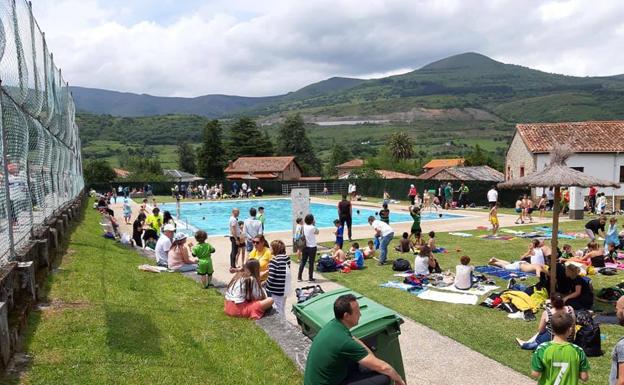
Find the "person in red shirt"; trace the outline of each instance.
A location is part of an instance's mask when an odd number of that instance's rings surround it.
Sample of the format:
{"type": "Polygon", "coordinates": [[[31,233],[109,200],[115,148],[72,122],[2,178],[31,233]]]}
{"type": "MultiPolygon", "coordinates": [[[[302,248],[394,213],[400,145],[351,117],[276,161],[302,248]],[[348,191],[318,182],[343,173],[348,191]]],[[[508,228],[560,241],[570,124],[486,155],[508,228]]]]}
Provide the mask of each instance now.
{"type": "Polygon", "coordinates": [[[595,212],[597,190],[594,186],[590,186],[589,191],[589,202],[590,212],[595,212]]]}
{"type": "Polygon", "coordinates": [[[411,184],[410,187],[408,194],[408,196],[411,202],[411,206],[415,204],[415,199],[418,194],[414,184],[411,184]]]}

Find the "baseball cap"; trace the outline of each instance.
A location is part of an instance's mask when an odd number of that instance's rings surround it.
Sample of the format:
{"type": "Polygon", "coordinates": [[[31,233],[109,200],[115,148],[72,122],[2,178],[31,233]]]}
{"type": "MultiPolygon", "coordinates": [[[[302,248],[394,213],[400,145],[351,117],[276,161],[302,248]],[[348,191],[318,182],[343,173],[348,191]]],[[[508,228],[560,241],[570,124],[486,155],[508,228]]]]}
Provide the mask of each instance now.
{"type": "Polygon", "coordinates": [[[174,225],[172,224],[166,224],[165,226],[164,224],[163,231],[175,231],[176,229],[174,225]]]}
{"type": "Polygon", "coordinates": [[[174,237],[174,241],[179,241],[183,240],[187,238],[187,236],[186,234],[181,232],[182,233],[176,233],[174,237]]]}

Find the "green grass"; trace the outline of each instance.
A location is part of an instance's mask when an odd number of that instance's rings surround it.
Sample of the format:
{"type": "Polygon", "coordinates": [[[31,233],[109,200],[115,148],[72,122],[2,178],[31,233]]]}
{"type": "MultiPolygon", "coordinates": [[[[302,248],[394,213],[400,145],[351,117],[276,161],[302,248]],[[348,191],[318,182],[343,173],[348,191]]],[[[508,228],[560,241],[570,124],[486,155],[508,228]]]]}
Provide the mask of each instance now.
{"type": "Polygon", "coordinates": [[[29,318],[25,339],[25,352],[32,357],[32,364],[21,379],[3,379],[3,384],[215,384],[300,384],[302,378],[295,366],[269,337],[250,320],[228,318],[223,312],[223,298],[217,290],[201,290],[197,283],[179,274],[156,274],[139,271],[136,267],[148,261],[132,250],[102,237],[96,211],[87,209],[85,220],[72,235],[68,250],[57,273],[50,276],[44,288],[48,302],[54,304],[49,310],[33,311],[29,318]]]}
{"type": "MultiPolygon", "coordinates": [[[[366,269],[348,274],[336,273],[325,273],[326,277],[363,294],[397,311],[406,316],[522,373],[529,374],[530,352],[520,350],[515,341],[515,336],[527,340],[536,330],[539,323],[508,319],[505,312],[485,308],[480,306],[455,305],[422,300],[411,294],[399,290],[382,288],[378,285],[394,278],[391,266],[380,267],[368,260],[366,269]]],[[[471,257],[473,265],[485,265],[491,256],[512,261],[526,251],[529,240],[516,238],[510,241],[488,241],[477,238],[460,238],[444,233],[437,233],[436,244],[451,251],[447,254],[435,254],[444,270],[450,269],[453,273],[461,255],[467,255],[471,257]]],[[[610,368],[610,352],[623,331],[620,327],[611,325],[601,325],[602,333],[606,336],[602,348],[606,354],[598,358],[589,358],[592,367],[590,384],[606,384],[610,368]]],[[[621,275],[611,276],[592,275],[595,292],[603,287],[614,285],[622,281],[621,275]]],[[[562,230],[582,231],[584,220],[562,224],[562,230]]],[[[575,248],[581,248],[587,241],[585,240],[564,240],[575,248]]],[[[595,309],[603,308],[611,310],[611,306],[596,302],[595,309]]],[[[393,251],[388,258],[395,259],[402,255],[393,251]]],[[[486,234],[486,231],[466,231],[477,235],[486,234]]],[[[407,253],[401,256],[408,259],[413,263],[413,257],[407,253]]],[[[398,240],[394,240],[388,249],[393,250],[398,240]]],[[[507,282],[498,280],[498,285],[503,285],[507,282]]],[[[425,223],[425,232],[430,230],[425,223]]],[[[534,277],[526,282],[534,282],[534,277]]],[[[527,226],[519,229],[532,229],[527,226]]]]}

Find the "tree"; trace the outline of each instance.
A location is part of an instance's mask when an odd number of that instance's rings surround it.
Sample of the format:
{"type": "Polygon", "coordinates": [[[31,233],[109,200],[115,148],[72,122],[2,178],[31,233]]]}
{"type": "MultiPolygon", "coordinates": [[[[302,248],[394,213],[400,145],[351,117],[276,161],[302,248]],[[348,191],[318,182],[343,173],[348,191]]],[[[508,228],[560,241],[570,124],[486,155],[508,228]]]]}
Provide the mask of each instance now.
{"type": "Polygon", "coordinates": [[[83,172],[84,178],[86,183],[109,183],[116,178],[116,174],[111,166],[107,161],[103,160],[90,160],[84,163],[83,172]]]}
{"type": "Polygon", "coordinates": [[[412,140],[408,134],[404,132],[398,132],[391,135],[389,139],[388,145],[393,159],[397,161],[412,158],[414,154],[414,146],[412,140]]]}
{"type": "Polygon", "coordinates": [[[304,121],[299,113],[295,115],[287,117],[285,121],[281,126],[279,132],[277,153],[280,155],[294,155],[304,171],[304,175],[318,175],[321,170],[321,163],[317,157],[310,141],[306,134],[304,121]]]}
{"type": "Polygon", "coordinates": [[[363,179],[381,179],[382,177],[376,170],[370,167],[366,166],[353,170],[350,174],[350,178],[363,179]]]}
{"type": "Polygon", "coordinates": [[[258,147],[264,149],[264,156],[272,156],[275,154],[274,147],[273,143],[267,131],[264,131],[258,142],[258,147]]]}
{"type": "Polygon", "coordinates": [[[242,117],[231,126],[228,148],[228,152],[229,160],[234,160],[242,156],[264,156],[266,153],[265,149],[260,146],[264,140],[261,133],[256,124],[255,121],[247,117],[242,117]]]}
{"type": "Polygon", "coordinates": [[[203,131],[203,142],[198,152],[198,159],[197,163],[199,177],[219,179],[224,176],[224,168],[226,164],[222,140],[222,129],[219,120],[213,120],[207,124],[203,131]]]}
{"type": "Polygon", "coordinates": [[[466,166],[479,166],[486,165],[496,169],[501,170],[503,166],[497,162],[491,155],[491,153],[485,151],[477,144],[470,153],[465,155],[465,162],[466,166]]]}
{"type": "Polygon", "coordinates": [[[191,145],[187,142],[180,142],[178,145],[178,154],[179,158],[178,163],[180,170],[185,171],[189,173],[194,174],[196,170],[195,153],[191,145]]]}

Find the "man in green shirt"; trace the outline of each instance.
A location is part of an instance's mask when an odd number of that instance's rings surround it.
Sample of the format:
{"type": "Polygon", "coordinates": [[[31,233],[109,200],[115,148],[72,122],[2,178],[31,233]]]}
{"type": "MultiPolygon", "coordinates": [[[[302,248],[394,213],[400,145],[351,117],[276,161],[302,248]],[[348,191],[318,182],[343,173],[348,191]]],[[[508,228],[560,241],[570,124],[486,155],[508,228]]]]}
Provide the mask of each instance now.
{"type": "Polygon", "coordinates": [[[258,214],[257,219],[261,222],[262,226],[263,231],[264,230],[265,224],[265,220],[266,218],[264,212],[264,206],[263,208],[262,206],[258,208],[258,214]]]}
{"type": "Polygon", "coordinates": [[[547,342],[540,344],[534,352],[531,359],[532,377],[539,378],[538,385],[574,385],[578,384],[578,380],[587,381],[589,377],[588,373],[590,366],[586,356],[582,348],[566,341],[568,337],[573,331],[575,322],[571,315],[567,313],[558,313],[552,316],[551,323],[553,332],[555,335],[552,341],[547,342]]]}
{"type": "Polygon", "coordinates": [[[398,385],[406,385],[398,373],[387,363],[377,358],[364,343],[351,335],[350,329],[358,324],[360,316],[360,309],[356,299],[352,294],[346,294],[337,298],[334,304],[334,312],[335,318],[326,324],[319,332],[314,339],[308,356],[304,376],[304,385],[345,385],[356,382],[361,385],[389,385],[391,380],[398,385]],[[367,371],[358,370],[358,365],[367,369],[367,371]]]}

